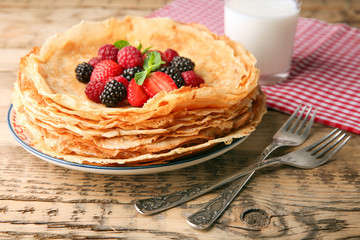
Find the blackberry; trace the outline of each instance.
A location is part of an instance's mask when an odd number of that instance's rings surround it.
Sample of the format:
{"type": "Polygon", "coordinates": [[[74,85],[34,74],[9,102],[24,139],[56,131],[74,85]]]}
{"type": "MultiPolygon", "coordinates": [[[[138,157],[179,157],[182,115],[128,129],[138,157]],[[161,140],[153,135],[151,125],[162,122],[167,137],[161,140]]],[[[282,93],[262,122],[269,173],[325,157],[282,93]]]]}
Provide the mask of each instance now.
{"type": "Polygon", "coordinates": [[[178,69],[175,68],[170,66],[169,67],[163,66],[159,68],[158,71],[163,72],[169,75],[173,80],[177,86],[179,88],[185,85],[184,79],[182,78],[181,73],[178,69]]]}
{"type": "Polygon", "coordinates": [[[175,56],[171,62],[170,61],[170,66],[177,68],[180,72],[184,72],[194,70],[195,64],[195,63],[191,61],[191,59],[184,57],[179,56],[175,56]]]}
{"type": "Polygon", "coordinates": [[[136,67],[124,69],[123,73],[120,75],[125,78],[130,82],[135,76],[135,74],[142,71],[142,68],[140,66],[136,66],[136,67]]]}
{"type": "Polygon", "coordinates": [[[77,66],[75,70],[76,76],[76,78],[81,82],[82,82],[86,83],[90,81],[90,77],[94,68],[91,64],[84,62],[78,65],[77,66]]]}
{"type": "Polygon", "coordinates": [[[123,83],[119,82],[115,80],[109,80],[111,81],[107,82],[104,89],[99,97],[102,103],[106,105],[108,107],[113,107],[115,106],[122,100],[126,97],[127,90],[123,83]]]}

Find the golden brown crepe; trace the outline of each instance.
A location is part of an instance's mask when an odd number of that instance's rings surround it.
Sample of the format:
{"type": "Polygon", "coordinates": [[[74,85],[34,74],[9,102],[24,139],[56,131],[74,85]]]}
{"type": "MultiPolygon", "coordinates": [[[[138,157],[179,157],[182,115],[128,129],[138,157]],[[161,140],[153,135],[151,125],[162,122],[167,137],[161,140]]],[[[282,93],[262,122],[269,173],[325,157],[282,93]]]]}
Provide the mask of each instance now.
{"type": "Polygon", "coordinates": [[[52,156],[76,163],[104,165],[135,165],[161,163],[211,147],[218,143],[230,144],[234,139],[249,135],[256,127],[265,112],[265,96],[258,86],[259,71],[255,67],[255,58],[238,43],[233,42],[224,36],[220,37],[212,33],[200,24],[182,24],[167,18],[158,18],[126,17],[122,20],[112,18],[102,22],[88,22],[84,21],[65,32],[49,38],[41,48],[36,47],[27,55],[21,59],[18,77],[13,90],[13,103],[18,123],[24,127],[30,136],[33,147],[52,156]],[[126,104],[116,108],[107,108],[103,105],[89,101],[84,92],[85,84],[76,80],[74,70],[77,64],[87,61],[97,54],[97,49],[104,44],[113,43],[120,39],[129,41],[133,45],[141,44],[163,51],[168,48],[174,49],[181,55],[192,59],[195,64],[195,70],[206,82],[198,88],[183,87],[169,93],[161,92],[151,99],[140,109],[126,104]]]}

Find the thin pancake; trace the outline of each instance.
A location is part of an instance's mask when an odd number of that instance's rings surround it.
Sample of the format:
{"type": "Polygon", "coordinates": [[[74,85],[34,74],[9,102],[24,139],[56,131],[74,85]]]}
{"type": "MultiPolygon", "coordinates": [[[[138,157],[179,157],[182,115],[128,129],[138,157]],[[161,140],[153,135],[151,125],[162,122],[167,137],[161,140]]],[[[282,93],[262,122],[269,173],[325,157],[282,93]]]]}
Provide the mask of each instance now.
{"type": "Polygon", "coordinates": [[[126,165],[157,164],[209,148],[218,143],[230,144],[234,138],[246,136],[253,131],[266,111],[264,93],[260,91],[258,84],[259,72],[255,67],[255,58],[241,45],[231,41],[224,36],[220,37],[212,33],[200,24],[183,24],[167,18],[158,18],[150,19],[139,17],[127,17],[122,20],[112,18],[101,22],[88,22],[84,21],[65,32],[51,37],[40,48],[36,47],[27,55],[21,59],[18,77],[13,90],[13,103],[19,124],[23,126],[31,137],[33,146],[46,154],[73,162],[86,164],[109,165],[126,165]],[[136,46],[140,41],[143,46],[149,46],[162,51],[168,48],[176,49],[180,55],[191,58],[196,64],[195,71],[206,81],[199,88],[183,87],[169,93],[161,92],[151,99],[141,108],[132,107],[126,104],[116,108],[107,108],[103,105],[89,101],[83,91],[86,85],[76,80],[74,70],[77,64],[90,59],[101,45],[114,42],[121,39],[127,40],[136,46]]]}

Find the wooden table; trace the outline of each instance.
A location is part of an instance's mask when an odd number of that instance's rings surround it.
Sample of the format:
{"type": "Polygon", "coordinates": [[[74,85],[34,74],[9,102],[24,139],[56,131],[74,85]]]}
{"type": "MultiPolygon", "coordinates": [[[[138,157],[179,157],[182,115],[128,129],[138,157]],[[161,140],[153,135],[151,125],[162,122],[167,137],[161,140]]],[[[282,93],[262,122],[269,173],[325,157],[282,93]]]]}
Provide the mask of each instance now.
{"type": "MultiPolygon", "coordinates": [[[[121,17],[126,14],[146,16],[171,1],[169,0],[106,1],[105,6],[103,1],[55,0],[1,0],[0,5],[0,71],[1,127],[0,149],[1,153],[0,178],[0,239],[205,239],[259,239],[263,237],[281,239],[360,239],[360,136],[352,134],[352,139],[336,156],[332,161],[321,167],[313,170],[302,170],[286,166],[258,171],[227,210],[210,230],[205,231],[195,230],[185,223],[186,218],[197,210],[205,203],[220,193],[220,189],[168,211],[151,216],[142,216],[136,212],[133,205],[135,199],[148,197],[187,188],[194,184],[222,176],[247,165],[269,143],[275,131],[286,119],[287,115],[274,111],[269,111],[255,133],[240,146],[222,156],[199,165],[176,171],[150,175],[128,176],[102,175],[74,171],[49,164],[29,154],[13,139],[7,126],[6,117],[10,102],[11,91],[18,67],[19,58],[27,53],[32,46],[41,45],[45,39],[53,34],[64,31],[82,19],[93,20],[101,20],[112,16],[121,17]],[[264,212],[263,218],[256,218],[259,222],[254,222],[252,216],[260,215],[264,212]]],[[[318,18],[330,22],[345,22],[356,27],[360,28],[360,0],[304,0],[302,16],[318,18]]],[[[329,131],[329,127],[315,124],[309,142],[319,138],[329,131]]]]}

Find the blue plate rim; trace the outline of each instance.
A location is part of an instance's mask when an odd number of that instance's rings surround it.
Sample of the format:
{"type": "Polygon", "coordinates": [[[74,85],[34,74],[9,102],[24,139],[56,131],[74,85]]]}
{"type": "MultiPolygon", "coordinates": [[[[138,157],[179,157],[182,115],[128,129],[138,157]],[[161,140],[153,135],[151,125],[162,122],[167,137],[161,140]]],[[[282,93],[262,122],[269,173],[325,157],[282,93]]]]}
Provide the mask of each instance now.
{"type": "Polygon", "coordinates": [[[166,167],[179,165],[202,159],[211,155],[216,154],[221,151],[226,151],[226,149],[231,148],[235,144],[243,140],[245,137],[238,138],[234,140],[231,144],[227,145],[220,143],[219,144],[224,146],[220,147],[218,146],[211,149],[198,154],[194,157],[186,158],[183,160],[176,161],[163,164],[159,164],[143,166],[125,167],[117,167],[101,166],[81,164],[71,162],[53,157],[43,153],[40,151],[34,148],[29,145],[18,136],[13,127],[11,121],[11,115],[13,107],[13,104],[11,104],[8,111],[7,118],[7,123],[11,133],[15,139],[22,147],[31,152],[36,156],[39,156],[51,161],[61,164],[82,168],[85,168],[101,170],[107,170],[111,171],[118,170],[124,171],[129,170],[135,170],[150,169],[166,167]]]}

